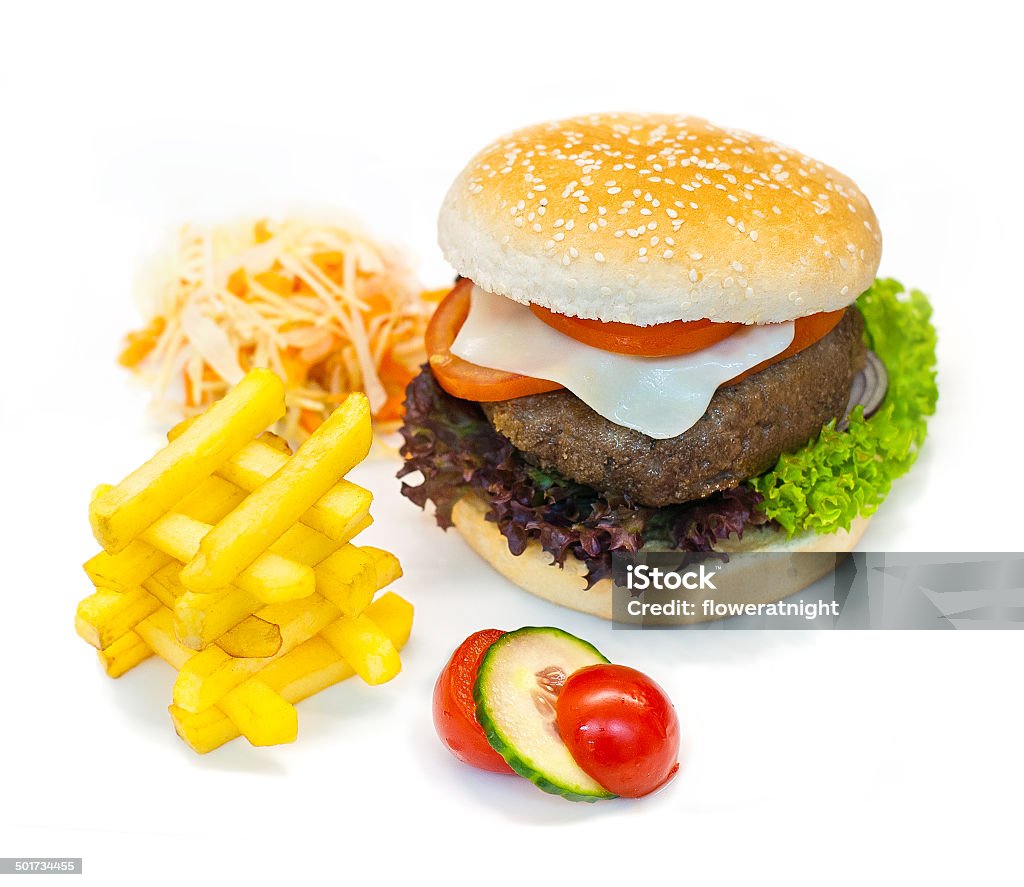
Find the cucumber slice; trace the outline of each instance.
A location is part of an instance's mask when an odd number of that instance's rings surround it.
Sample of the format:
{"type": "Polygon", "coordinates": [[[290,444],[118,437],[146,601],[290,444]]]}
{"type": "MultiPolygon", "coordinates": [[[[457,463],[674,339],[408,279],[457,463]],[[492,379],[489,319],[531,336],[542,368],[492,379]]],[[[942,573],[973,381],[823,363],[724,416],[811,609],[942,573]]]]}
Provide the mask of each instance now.
{"type": "Polygon", "coordinates": [[[584,772],[575,761],[559,735],[555,719],[557,694],[566,677],[582,667],[609,662],[592,645],[562,630],[551,627],[526,627],[505,634],[490,647],[482,660],[474,688],[478,719],[491,745],[517,773],[532,781],[542,790],[571,800],[592,802],[615,797],[584,772]]]}

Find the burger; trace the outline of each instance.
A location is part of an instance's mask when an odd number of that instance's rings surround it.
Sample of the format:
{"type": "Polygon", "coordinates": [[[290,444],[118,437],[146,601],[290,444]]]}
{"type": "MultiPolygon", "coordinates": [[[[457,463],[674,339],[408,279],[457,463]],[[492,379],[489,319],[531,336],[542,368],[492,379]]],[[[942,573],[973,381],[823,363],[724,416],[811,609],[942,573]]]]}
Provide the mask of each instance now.
{"type": "MultiPolygon", "coordinates": [[[[454,527],[501,573],[528,591],[580,610],[610,616],[612,558],[616,552],[848,551],[857,544],[871,515],[918,455],[935,401],[935,334],[926,297],[876,276],[883,242],[870,202],[851,179],[825,164],[769,139],[686,116],[608,112],[539,124],[507,134],[479,152],[457,176],[440,209],[438,243],[459,277],[430,322],[426,336],[428,362],[407,388],[403,428],[403,494],[423,508],[430,502],[439,526],[454,527]]],[[[779,599],[819,577],[822,571],[790,570],[760,594],[779,599]]]]}

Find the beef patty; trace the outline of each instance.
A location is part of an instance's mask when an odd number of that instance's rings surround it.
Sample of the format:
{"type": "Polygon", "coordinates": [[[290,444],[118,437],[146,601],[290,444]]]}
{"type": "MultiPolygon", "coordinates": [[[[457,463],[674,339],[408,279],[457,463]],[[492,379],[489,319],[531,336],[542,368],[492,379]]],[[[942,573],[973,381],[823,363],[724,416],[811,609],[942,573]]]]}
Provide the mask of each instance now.
{"type": "Polygon", "coordinates": [[[864,366],[863,320],[856,308],[851,308],[836,327],[812,346],[730,387],[717,390],[701,420],[681,435],[660,441],[604,419],[566,389],[481,405],[492,426],[532,461],[603,492],[627,494],[635,503],[657,507],[694,500],[731,487],[770,468],[781,454],[806,444],[831,418],[843,415],[854,375],[864,366]]]}

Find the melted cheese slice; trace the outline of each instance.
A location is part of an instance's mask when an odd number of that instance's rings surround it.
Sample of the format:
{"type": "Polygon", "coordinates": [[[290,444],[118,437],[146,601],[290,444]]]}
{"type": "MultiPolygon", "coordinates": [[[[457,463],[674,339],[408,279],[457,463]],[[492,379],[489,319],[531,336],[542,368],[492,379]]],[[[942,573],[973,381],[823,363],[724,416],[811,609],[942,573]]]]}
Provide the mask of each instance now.
{"type": "Polygon", "coordinates": [[[793,322],[748,327],[710,347],[692,354],[663,358],[638,357],[607,352],[577,341],[542,322],[524,305],[473,286],[469,314],[450,349],[453,354],[481,366],[553,381],[561,384],[607,420],[657,439],[673,438],[685,432],[702,417],[719,385],[787,349],[794,337],[793,322]]]}

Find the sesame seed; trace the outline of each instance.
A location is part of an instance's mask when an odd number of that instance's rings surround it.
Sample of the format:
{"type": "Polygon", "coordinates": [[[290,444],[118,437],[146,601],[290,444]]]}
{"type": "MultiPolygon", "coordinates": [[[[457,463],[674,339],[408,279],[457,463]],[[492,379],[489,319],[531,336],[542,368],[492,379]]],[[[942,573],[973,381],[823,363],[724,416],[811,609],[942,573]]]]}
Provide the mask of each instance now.
{"type": "Polygon", "coordinates": [[[594,257],[597,262],[603,263],[606,260],[602,252],[599,251],[594,253],[594,257]]]}

